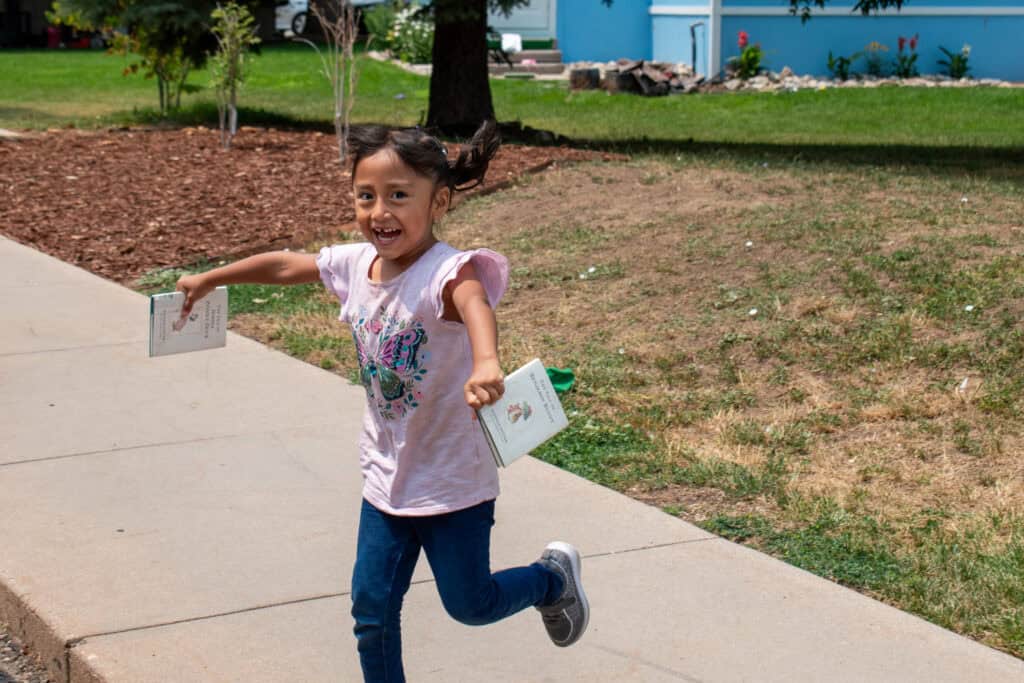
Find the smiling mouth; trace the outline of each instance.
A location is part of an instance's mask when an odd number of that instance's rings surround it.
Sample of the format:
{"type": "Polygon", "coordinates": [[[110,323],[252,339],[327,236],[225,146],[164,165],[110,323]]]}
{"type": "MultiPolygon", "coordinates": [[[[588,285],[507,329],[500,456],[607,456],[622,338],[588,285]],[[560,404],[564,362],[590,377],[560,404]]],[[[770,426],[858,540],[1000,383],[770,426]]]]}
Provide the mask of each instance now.
{"type": "Polygon", "coordinates": [[[388,228],[384,229],[374,228],[373,232],[378,242],[385,244],[395,241],[400,236],[402,231],[400,229],[388,228]]]}

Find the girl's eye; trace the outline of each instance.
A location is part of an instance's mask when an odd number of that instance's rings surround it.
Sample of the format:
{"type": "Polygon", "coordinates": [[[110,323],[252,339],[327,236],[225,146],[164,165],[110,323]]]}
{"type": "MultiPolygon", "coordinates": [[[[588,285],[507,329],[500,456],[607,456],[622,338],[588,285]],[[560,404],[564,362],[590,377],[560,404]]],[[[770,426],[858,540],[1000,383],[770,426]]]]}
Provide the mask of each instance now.
{"type": "Polygon", "coordinates": [[[396,199],[403,199],[407,197],[409,195],[403,191],[398,190],[400,191],[396,191],[391,195],[396,199]]]}
{"type": "Polygon", "coordinates": [[[363,201],[372,200],[372,194],[368,192],[361,192],[357,193],[357,200],[363,201]]]}

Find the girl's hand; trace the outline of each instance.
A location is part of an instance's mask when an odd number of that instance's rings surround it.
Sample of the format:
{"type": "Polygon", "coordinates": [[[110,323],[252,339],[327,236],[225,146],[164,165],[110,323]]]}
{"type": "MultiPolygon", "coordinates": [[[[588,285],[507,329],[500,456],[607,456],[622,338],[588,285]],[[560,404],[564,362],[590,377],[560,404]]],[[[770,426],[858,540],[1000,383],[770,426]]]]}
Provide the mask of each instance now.
{"type": "Polygon", "coordinates": [[[214,288],[201,273],[193,275],[185,275],[179,278],[176,287],[176,291],[180,291],[185,293],[185,300],[181,315],[182,319],[186,318],[192,310],[194,304],[210,293],[214,288]]]}
{"type": "Polygon", "coordinates": [[[487,405],[496,402],[504,393],[503,373],[497,359],[475,362],[470,378],[464,386],[465,398],[468,405],[475,410],[487,405]]]}

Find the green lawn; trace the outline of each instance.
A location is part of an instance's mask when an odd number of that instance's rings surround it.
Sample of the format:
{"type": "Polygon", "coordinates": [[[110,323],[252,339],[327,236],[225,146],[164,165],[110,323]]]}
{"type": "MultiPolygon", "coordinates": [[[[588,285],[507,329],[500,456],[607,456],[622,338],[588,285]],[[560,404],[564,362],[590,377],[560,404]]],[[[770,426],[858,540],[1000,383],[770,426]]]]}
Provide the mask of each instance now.
{"type": "MultiPolygon", "coordinates": [[[[622,145],[732,145],[854,147],[872,153],[882,146],[896,146],[900,155],[913,156],[905,147],[1006,149],[1024,147],[1024,89],[975,88],[971,89],[911,88],[850,89],[773,94],[706,95],[648,98],[592,91],[571,93],[564,82],[492,80],[492,89],[499,120],[513,120],[578,139],[622,145]]],[[[155,82],[136,76],[121,76],[126,59],[89,51],[9,51],[0,51],[0,92],[4,92],[4,104],[0,106],[0,128],[37,128],[70,124],[83,127],[152,120],[156,96],[155,82]]],[[[241,96],[242,122],[329,122],[332,114],[329,85],[319,72],[319,60],[311,48],[299,45],[271,45],[253,60],[250,77],[241,96]]],[[[412,125],[422,121],[426,115],[429,80],[368,59],[360,59],[360,76],[354,121],[412,125]]],[[[175,117],[182,122],[215,122],[212,94],[207,91],[183,96],[183,110],[175,117]]],[[[205,71],[190,76],[192,85],[205,86],[208,77],[205,71]]]]}

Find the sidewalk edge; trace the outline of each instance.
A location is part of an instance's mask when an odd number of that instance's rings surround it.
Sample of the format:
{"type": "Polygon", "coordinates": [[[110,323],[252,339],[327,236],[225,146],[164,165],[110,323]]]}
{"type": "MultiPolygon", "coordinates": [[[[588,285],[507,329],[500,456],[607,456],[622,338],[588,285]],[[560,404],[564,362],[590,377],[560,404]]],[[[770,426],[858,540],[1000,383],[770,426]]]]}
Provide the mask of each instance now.
{"type": "Polygon", "coordinates": [[[28,604],[26,600],[9,586],[5,576],[0,575],[0,620],[8,625],[12,635],[24,644],[37,658],[55,683],[70,683],[69,661],[67,641],[28,604]]]}

